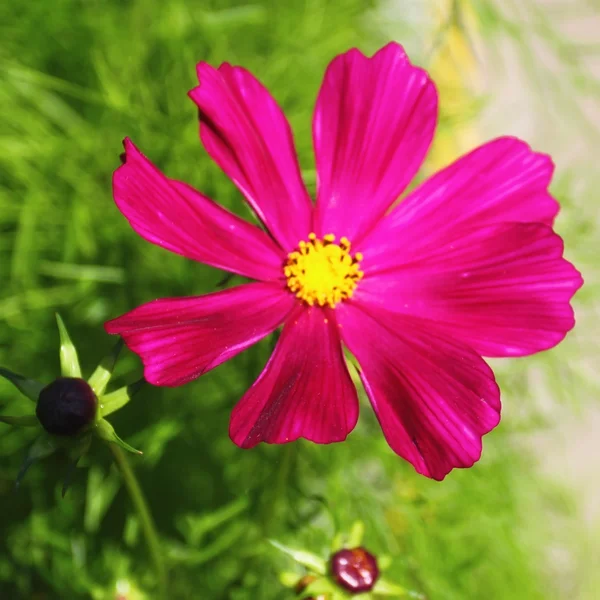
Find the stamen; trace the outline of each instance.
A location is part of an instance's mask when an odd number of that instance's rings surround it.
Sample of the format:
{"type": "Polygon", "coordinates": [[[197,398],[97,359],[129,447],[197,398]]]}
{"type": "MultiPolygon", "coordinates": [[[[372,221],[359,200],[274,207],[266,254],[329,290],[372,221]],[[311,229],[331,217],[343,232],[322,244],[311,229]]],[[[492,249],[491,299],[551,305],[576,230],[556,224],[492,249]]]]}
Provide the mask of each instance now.
{"type": "Polygon", "coordinates": [[[347,237],[342,237],[337,245],[335,242],[336,238],[334,234],[325,234],[322,239],[318,239],[315,233],[309,233],[308,242],[300,241],[297,249],[289,254],[284,265],[284,273],[287,279],[287,286],[298,298],[310,305],[328,306],[333,307],[340,302],[351,297],[359,281],[363,278],[364,274],[359,267],[359,263],[363,258],[362,253],[350,254],[351,244],[347,237]]]}

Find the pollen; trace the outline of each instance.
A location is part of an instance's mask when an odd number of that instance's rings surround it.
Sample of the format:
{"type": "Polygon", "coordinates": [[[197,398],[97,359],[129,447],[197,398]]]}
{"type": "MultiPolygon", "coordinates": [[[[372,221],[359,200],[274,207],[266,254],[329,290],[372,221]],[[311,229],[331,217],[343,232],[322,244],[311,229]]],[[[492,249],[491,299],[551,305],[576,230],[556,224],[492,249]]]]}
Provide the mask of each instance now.
{"type": "Polygon", "coordinates": [[[319,239],[314,233],[310,233],[307,241],[300,241],[297,249],[289,254],[284,265],[284,273],[287,279],[287,287],[298,298],[311,306],[315,305],[334,307],[340,302],[352,297],[358,283],[364,276],[359,264],[363,257],[361,253],[350,254],[351,245],[347,237],[342,237],[337,244],[334,234],[328,234],[319,239]]]}

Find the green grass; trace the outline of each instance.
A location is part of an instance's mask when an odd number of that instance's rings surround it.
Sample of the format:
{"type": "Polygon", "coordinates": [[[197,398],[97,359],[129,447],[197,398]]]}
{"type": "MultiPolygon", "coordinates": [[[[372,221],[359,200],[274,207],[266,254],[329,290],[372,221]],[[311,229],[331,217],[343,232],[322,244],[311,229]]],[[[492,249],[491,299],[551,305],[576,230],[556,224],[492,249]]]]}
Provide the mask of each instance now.
{"type": "MultiPolygon", "coordinates": [[[[156,297],[197,294],[213,290],[223,274],[150,245],[134,234],[112,201],[110,179],[119,162],[122,138],[129,135],[159,167],[247,217],[238,192],[204,153],[198,139],[196,109],[185,93],[194,85],[196,61],[243,63],[269,86],[291,120],[307,181],[314,182],[310,130],[311,112],[324,68],[334,55],[356,45],[369,52],[386,40],[365,14],[375,7],[361,0],[265,0],[247,4],[226,0],[161,2],[157,0],[57,0],[53,3],[12,1],[0,8],[1,61],[0,78],[0,365],[47,382],[59,373],[54,311],[60,310],[70,329],[86,376],[113,343],[101,328],[105,320],[156,297]]],[[[520,445],[524,432],[540,429],[546,422],[533,402],[532,372],[542,372],[546,386],[573,403],[596,384],[579,362],[592,338],[583,334],[556,351],[528,360],[502,363],[499,374],[505,397],[524,410],[508,407],[503,425],[487,437],[483,461],[474,469],[453,474],[442,484],[423,479],[390,451],[369,408],[364,404],[359,426],[346,443],[319,447],[306,443],[242,451],[227,436],[230,409],[261,370],[271,347],[269,339],[193,383],[179,389],[146,388],[111,420],[123,438],[146,453],[131,460],[146,492],[170,562],[170,599],[279,600],[294,596],[279,585],[278,574],[294,567],[266,542],[267,537],[325,554],[334,535],[358,519],[365,522],[367,547],[393,557],[387,577],[434,600],[535,600],[560,598],[546,559],[550,545],[577,543],[578,530],[558,537],[547,525],[547,518],[572,519],[576,508],[568,496],[536,475],[536,466],[520,445]]],[[[32,433],[0,424],[0,598],[115,598],[116,582],[128,582],[153,596],[154,576],[138,523],[105,447],[94,447],[64,501],[59,497],[65,462],[59,455],[33,467],[16,493],[12,486],[32,433]]],[[[585,249],[595,234],[593,215],[579,212],[566,176],[557,188],[567,207],[560,223],[570,254],[587,268],[593,284],[580,295],[580,311],[591,310],[595,290],[593,253],[585,249]]],[[[137,357],[127,353],[118,365],[116,386],[134,380],[141,373],[137,357]]],[[[16,392],[2,380],[0,398],[6,415],[22,411],[16,392]]],[[[428,56],[419,31],[403,29],[421,62],[428,56]]]]}

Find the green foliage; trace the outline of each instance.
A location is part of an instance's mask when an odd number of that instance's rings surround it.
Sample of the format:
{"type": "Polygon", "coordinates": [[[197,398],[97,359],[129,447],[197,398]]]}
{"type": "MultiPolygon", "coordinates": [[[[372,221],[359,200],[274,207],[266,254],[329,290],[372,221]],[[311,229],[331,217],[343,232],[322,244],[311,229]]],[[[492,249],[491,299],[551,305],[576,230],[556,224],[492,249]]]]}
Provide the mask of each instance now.
{"type": "MultiPolygon", "coordinates": [[[[285,109],[294,129],[306,181],[314,183],[310,133],[311,112],[324,68],[334,55],[356,45],[369,52],[383,41],[365,15],[375,7],[363,0],[259,0],[251,4],[226,0],[128,0],[56,0],[52,3],[11,1],[0,6],[1,68],[0,194],[0,364],[47,382],[59,372],[53,311],[61,310],[78,345],[83,377],[90,377],[99,354],[107,353],[114,342],[103,331],[102,322],[152,298],[212,292],[223,274],[152,246],[134,234],[111,200],[111,173],[118,165],[122,138],[129,136],[166,174],[188,182],[241,215],[251,218],[235,189],[202,150],[198,139],[196,109],[185,94],[196,83],[194,65],[199,60],[243,64],[261,78],[285,109]]],[[[393,557],[386,578],[435,600],[535,600],[559,598],[547,569],[547,549],[557,540],[546,524],[550,514],[568,518],[575,508],[553,488],[543,484],[519,443],[520,431],[543,425],[538,409],[515,413],[487,438],[483,461],[471,470],[453,473],[442,485],[418,476],[389,450],[364,399],[360,424],[346,443],[319,447],[302,442],[287,446],[240,450],[227,437],[230,409],[261,370],[273,342],[266,340],[195,382],[177,390],[146,387],[111,419],[120,433],[145,455],[131,458],[159,529],[169,569],[169,599],[280,600],[294,595],[279,584],[279,572],[293,570],[295,564],[267,543],[270,538],[327,557],[333,538],[359,520],[365,522],[365,545],[372,551],[393,557]]],[[[156,575],[128,497],[105,446],[93,446],[78,470],[66,500],[62,500],[60,478],[68,459],[57,455],[32,468],[16,494],[13,489],[15,476],[33,438],[29,428],[16,429],[0,422],[0,598],[100,599],[153,597],[156,575]]],[[[541,368],[546,378],[565,354],[558,351],[501,369],[501,385],[515,406],[531,396],[531,370],[541,368]]],[[[115,372],[116,386],[132,382],[131,371],[139,371],[138,359],[126,351],[115,372]]],[[[563,225],[565,231],[590,236],[591,219],[583,221],[571,211],[563,225]]],[[[1,381],[0,398],[12,415],[19,412],[14,387],[1,381]]],[[[418,32],[411,32],[419,56],[426,56],[418,32]]],[[[568,372],[580,385],[584,375],[568,372]]]]}

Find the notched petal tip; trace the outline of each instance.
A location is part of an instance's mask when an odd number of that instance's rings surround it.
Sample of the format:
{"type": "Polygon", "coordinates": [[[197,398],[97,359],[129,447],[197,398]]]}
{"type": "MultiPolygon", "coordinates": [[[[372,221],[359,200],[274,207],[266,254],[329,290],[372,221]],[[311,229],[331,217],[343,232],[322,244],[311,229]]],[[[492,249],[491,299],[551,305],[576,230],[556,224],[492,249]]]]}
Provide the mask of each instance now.
{"type": "Polygon", "coordinates": [[[142,358],[145,378],[152,385],[175,387],[189,382],[257,342],[277,328],[286,318],[296,301],[292,295],[282,290],[280,284],[250,283],[199,297],[162,299],[147,303],[105,324],[108,333],[122,335],[128,347],[142,358]]]}
{"type": "Polygon", "coordinates": [[[276,444],[282,444],[303,438],[315,443],[326,444],[343,441],[354,428],[358,418],[358,401],[355,387],[351,379],[346,366],[333,313],[326,313],[321,309],[299,307],[287,320],[274,352],[260,376],[235,407],[232,413],[229,432],[230,437],[235,444],[243,448],[250,448],[261,442],[276,444]]]}
{"type": "Polygon", "coordinates": [[[331,232],[338,235],[346,235],[356,243],[380,220],[418,172],[431,143],[437,121],[437,91],[426,71],[413,65],[400,45],[391,43],[369,58],[355,49],[334,58],[327,68],[318,97],[313,120],[313,132],[318,178],[315,226],[317,233],[331,232]]]}
{"type": "Polygon", "coordinates": [[[302,179],[294,145],[292,131],[282,110],[263,84],[243,67],[223,63],[217,69],[206,63],[198,63],[197,70],[199,84],[187,93],[200,110],[200,138],[207,152],[241,191],[251,207],[283,249],[289,251],[309,233],[312,205],[302,179]],[[295,218],[288,218],[291,212],[295,218]]]}
{"type": "Polygon", "coordinates": [[[338,310],[343,340],[362,366],[361,379],[391,449],[412,464],[417,472],[433,479],[442,480],[453,468],[469,468],[480,458],[482,450],[482,437],[498,425],[500,418],[500,393],[492,371],[482,358],[467,346],[455,341],[428,320],[394,314],[372,307],[361,306],[353,302],[338,310]]]}

